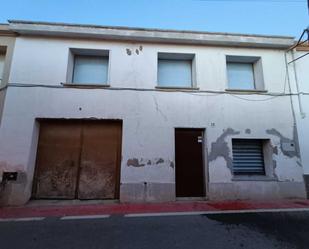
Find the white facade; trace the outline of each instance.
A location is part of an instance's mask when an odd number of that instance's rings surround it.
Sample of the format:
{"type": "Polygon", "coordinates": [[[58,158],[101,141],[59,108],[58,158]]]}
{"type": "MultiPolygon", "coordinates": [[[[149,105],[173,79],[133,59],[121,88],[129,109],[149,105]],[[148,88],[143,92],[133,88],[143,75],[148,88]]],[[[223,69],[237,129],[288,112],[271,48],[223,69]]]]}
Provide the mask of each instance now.
{"type": "MultiPolygon", "coordinates": [[[[282,44],[276,48],[276,40],[271,46],[263,48],[260,44],[252,45],[229,46],[228,40],[225,46],[198,44],[171,44],[160,42],[127,41],[117,40],[41,36],[35,35],[28,36],[20,35],[16,39],[0,132],[0,171],[15,171],[19,173],[17,181],[6,184],[4,204],[24,204],[30,199],[34,173],[39,130],[39,118],[94,119],[123,120],[120,201],[175,201],[175,151],[174,136],[175,128],[205,128],[204,149],[205,192],[208,199],[258,199],[281,198],[305,198],[306,194],[303,176],[303,170],[298,151],[297,133],[291,104],[286,79],[285,50],[294,40],[286,38],[285,49],[282,44]],[[109,51],[108,87],[78,88],[70,87],[60,84],[68,82],[70,49],[109,51]],[[232,138],[268,139],[267,151],[265,157],[266,176],[247,176],[235,177],[232,172],[232,138]],[[195,89],[165,89],[157,88],[158,53],[194,54],[194,66],[192,70],[195,89]],[[260,57],[262,65],[264,91],[225,91],[228,87],[227,82],[226,56],[241,56],[260,57]],[[127,162],[136,158],[140,167],[132,166],[127,162]],[[292,143],[295,149],[289,147],[292,143]]],[[[300,146],[303,153],[302,161],[306,174],[309,174],[309,158],[305,151],[309,144],[301,139],[300,146]]],[[[308,118],[299,123],[304,127],[309,127],[308,118]]],[[[241,35],[235,38],[242,39],[241,35]]]]}

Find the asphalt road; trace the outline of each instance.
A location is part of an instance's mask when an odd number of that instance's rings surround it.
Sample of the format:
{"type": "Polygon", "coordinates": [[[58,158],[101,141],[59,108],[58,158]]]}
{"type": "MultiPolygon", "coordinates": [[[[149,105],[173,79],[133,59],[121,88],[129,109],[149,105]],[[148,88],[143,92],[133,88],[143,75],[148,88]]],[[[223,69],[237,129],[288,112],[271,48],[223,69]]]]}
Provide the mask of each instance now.
{"type": "Polygon", "coordinates": [[[62,220],[58,218],[48,218],[38,221],[0,221],[0,249],[13,249],[17,248],[24,249],[62,249],[66,248],[83,249],[105,248],[112,249],[120,248],[133,249],[142,249],[146,248],[157,249],[185,248],[196,249],[202,248],[219,249],[235,249],[239,248],[252,249],[267,249],[276,248],[280,249],[309,248],[309,212],[289,212],[285,213],[263,213],[241,214],[222,214],[200,215],[143,217],[135,217],[113,216],[106,218],[62,220]]]}

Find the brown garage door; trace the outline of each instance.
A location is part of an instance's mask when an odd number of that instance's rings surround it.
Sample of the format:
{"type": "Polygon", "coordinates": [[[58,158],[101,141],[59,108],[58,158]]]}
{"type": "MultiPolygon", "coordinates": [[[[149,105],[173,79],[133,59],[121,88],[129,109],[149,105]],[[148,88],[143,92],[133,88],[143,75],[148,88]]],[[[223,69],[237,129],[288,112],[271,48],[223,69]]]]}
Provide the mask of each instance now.
{"type": "Polygon", "coordinates": [[[121,122],[111,121],[62,120],[45,120],[40,122],[40,132],[37,156],[36,169],[33,188],[33,198],[60,199],[119,199],[120,152],[121,154],[121,122]]]}

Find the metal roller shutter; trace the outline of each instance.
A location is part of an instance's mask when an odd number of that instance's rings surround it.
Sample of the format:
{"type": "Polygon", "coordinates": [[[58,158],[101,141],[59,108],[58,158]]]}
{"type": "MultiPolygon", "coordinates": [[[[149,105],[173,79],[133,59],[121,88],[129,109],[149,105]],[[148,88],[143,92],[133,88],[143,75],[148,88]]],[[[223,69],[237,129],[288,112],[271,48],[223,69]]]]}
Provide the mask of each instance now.
{"type": "Polygon", "coordinates": [[[263,147],[263,141],[255,139],[232,139],[233,162],[233,170],[234,174],[265,174],[264,162],[263,147]]]}

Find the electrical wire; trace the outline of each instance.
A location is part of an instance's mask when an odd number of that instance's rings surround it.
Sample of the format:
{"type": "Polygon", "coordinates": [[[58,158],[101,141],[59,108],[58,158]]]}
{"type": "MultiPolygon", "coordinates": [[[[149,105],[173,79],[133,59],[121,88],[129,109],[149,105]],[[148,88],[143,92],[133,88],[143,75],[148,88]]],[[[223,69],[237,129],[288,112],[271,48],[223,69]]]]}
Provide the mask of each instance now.
{"type": "Polygon", "coordinates": [[[76,85],[69,83],[62,83],[59,85],[32,84],[24,83],[8,83],[3,89],[10,87],[14,87],[35,88],[39,87],[42,88],[46,88],[75,89],[100,89],[105,90],[128,91],[146,91],[173,92],[196,93],[198,94],[203,93],[208,93],[217,95],[218,94],[229,94],[235,92],[239,95],[256,95],[277,96],[287,95],[283,93],[275,93],[260,91],[255,91],[249,92],[251,91],[233,90],[224,91],[212,90],[187,89],[175,88],[145,88],[123,87],[109,87],[97,85],[76,85]]]}
{"type": "Polygon", "coordinates": [[[286,96],[284,95],[280,95],[267,98],[263,99],[251,99],[245,98],[232,94],[229,95],[239,99],[247,101],[257,102],[266,101],[276,98],[280,97],[281,96],[286,96]]]}
{"type": "MultiPolygon", "coordinates": [[[[256,101],[267,101],[278,97],[282,97],[302,94],[305,95],[309,95],[309,93],[304,92],[300,93],[289,93],[281,92],[283,93],[263,92],[258,92],[254,91],[250,92],[242,91],[240,89],[239,93],[237,90],[232,92],[230,91],[205,90],[191,89],[175,89],[153,88],[136,88],[114,87],[108,87],[85,85],[71,85],[67,84],[53,85],[35,84],[14,83],[10,83],[0,89],[0,92],[9,87],[35,88],[42,88],[65,89],[85,89],[92,90],[97,89],[106,90],[113,91],[111,90],[120,91],[137,91],[158,92],[183,93],[192,95],[196,96],[211,97],[221,95],[228,95],[242,100],[255,102],[256,101]],[[243,97],[240,97],[241,95],[248,96],[252,95],[257,96],[270,96],[269,98],[259,99],[251,99],[243,97]]],[[[285,81],[284,92],[286,87],[286,82],[285,81]]]]}
{"type": "Polygon", "coordinates": [[[305,54],[301,56],[300,56],[293,60],[287,63],[290,64],[308,55],[309,55],[309,52],[305,54]]]}

